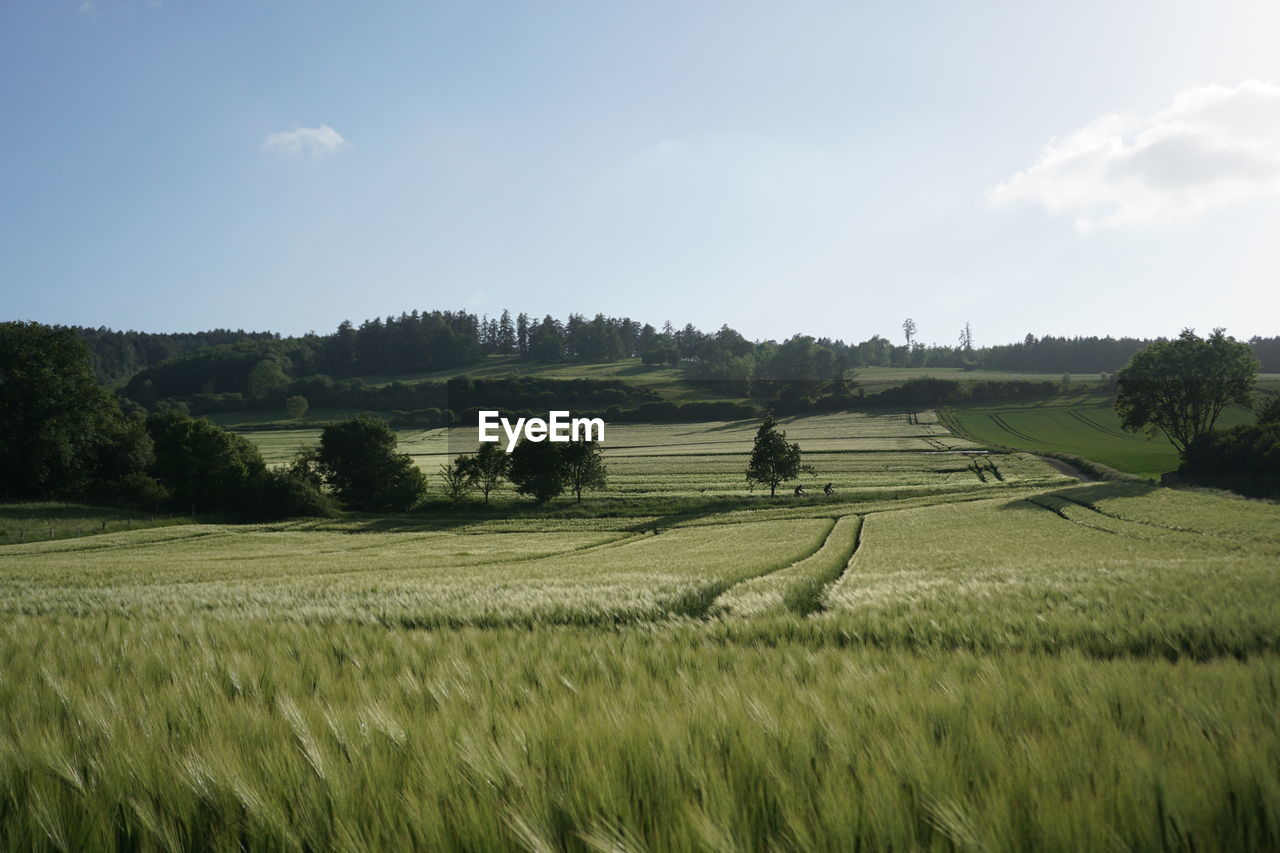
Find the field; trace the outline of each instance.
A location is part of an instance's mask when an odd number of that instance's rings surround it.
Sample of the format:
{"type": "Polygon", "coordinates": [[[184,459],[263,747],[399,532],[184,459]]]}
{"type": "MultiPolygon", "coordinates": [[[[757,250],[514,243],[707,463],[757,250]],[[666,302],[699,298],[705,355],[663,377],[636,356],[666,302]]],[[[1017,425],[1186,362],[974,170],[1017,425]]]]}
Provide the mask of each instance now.
{"type": "MultiPolygon", "coordinates": [[[[847,413],[786,419],[779,423],[791,439],[799,441],[819,474],[802,480],[810,491],[831,481],[839,493],[852,489],[862,496],[912,489],[928,493],[967,488],[989,481],[1012,483],[1028,477],[1034,483],[1057,474],[1026,454],[1003,455],[978,461],[957,451],[977,449],[977,444],[951,435],[936,417],[927,413],[912,425],[900,412],[884,413],[847,413]]],[[[610,475],[610,496],[614,498],[667,496],[741,498],[745,495],[744,460],[759,425],[758,421],[654,425],[608,425],[603,446],[610,475]]],[[[430,477],[454,454],[473,451],[477,445],[476,427],[398,430],[399,451],[409,454],[430,477]]],[[[299,449],[318,443],[319,429],[245,432],[270,464],[286,464],[299,449]]]]}
{"type": "MultiPolygon", "coordinates": [[[[1144,434],[1124,432],[1110,399],[1094,395],[1077,395],[1051,398],[1030,403],[989,405],[976,404],[953,407],[946,411],[946,418],[957,432],[979,441],[1036,452],[1055,452],[1077,455],[1117,470],[1147,478],[1158,478],[1160,474],[1178,469],[1179,460],[1176,451],[1162,434],[1149,440],[1144,434]]],[[[1218,424],[1219,428],[1252,422],[1252,414],[1240,408],[1231,408],[1224,413],[1218,424]]]]}
{"type": "MultiPolygon", "coordinates": [[[[504,494],[495,508],[259,525],[185,524],[0,546],[0,848],[734,850],[743,849],[1252,850],[1280,848],[1280,506],[1128,482],[1081,483],[1026,452],[981,453],[928,412],[916,423],[891,412],[797,418],[781,424],[819,471],[804,481],[818,497],[748,493],[742,472],[756,423],[609,427],[605,449],[612,488],[577,507],[563,500],[542,511],[504,494]]],[[[401,441],[428,472],[469,436],[409,430],[401,441]]],[[[317,433],[252,433],[275,463],[317,433]]]]}

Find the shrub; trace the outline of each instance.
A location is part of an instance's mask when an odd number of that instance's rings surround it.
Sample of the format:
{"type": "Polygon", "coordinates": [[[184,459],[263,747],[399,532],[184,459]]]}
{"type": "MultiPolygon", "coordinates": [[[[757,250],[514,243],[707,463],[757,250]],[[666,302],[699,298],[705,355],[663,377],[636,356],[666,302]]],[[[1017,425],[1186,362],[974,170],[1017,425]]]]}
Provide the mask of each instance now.
{"type": "Polygon", "coordinates": [[[1190,442],[1185,451],[1179,472],[1194,482],[1222,487],[1248,494],[1271,495],[1280,494],[1280,423],[1252,424],[1204,434],[1190,442]]]}
{"type": "Polygon", "coordinates": [[[331,499],[317,490],[313,484],[304,478],[283,470],[266,470],[246,484],[243,498],[236,513],[250,520],[261,521],[271,521],[297,517],[332,517],[336,512],[331,499]]]}

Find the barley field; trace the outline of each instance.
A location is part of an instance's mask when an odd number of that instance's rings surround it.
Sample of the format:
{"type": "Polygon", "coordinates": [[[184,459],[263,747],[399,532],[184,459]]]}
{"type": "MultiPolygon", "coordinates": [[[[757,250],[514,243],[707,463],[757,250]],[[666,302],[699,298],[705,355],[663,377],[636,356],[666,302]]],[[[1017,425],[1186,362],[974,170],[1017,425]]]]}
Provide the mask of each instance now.
{"type": "MultiPolygon", "coordinates": [[[[1280,848],[1280,506],[1129,482],[1082,483],[1028,453],[979,453],[929,412],[912,424],[900,413],[823,415],[781,423],[816,468],[807,498],[747,491],[743,470],[756,423],[610,427],[605,448],[611,488],[577,506],[563,499],[542,510],[501,492],[494,507],[250,525],[171,523],[0,545],[0,849],[279,850],[1259,850],[1280,848]]],[[[401,442],[426,468],[452,446],[444,432],[406,432],[401,442]]],[[[316,433],[252,435],[277,462],[316,433]]]]}

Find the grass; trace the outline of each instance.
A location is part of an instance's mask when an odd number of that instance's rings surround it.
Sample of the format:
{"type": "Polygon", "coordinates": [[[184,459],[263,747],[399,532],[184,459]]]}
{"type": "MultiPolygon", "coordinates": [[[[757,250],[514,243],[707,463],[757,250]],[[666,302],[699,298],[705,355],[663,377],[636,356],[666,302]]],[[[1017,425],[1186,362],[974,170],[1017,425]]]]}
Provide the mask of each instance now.
{"type": "MultiPolygon", "coordinates": [[[[955,431],[976,441],[1036,452],[1055,452],[1075,455],[1130,474],[1151,478],[1176,469],[1179,463],[1177,452],[1162,435],[1149,439],[1143,434],[1124,431],[1108,397],[1078,394],[1019,404],[951,406],[946,412],[947,421],[955,431]]],[[[1251,413],[1236,407],[1225,412],[1218,424],[1220,428],[1253,421],[1251,413]]]]}
{"type": "Polygon", "coordinates": [[[61,502],[21,502],[0,505],[0,545],[6,545],[75,538],[95,534],[188,524],[193,520],[189,517],[172,515],[167,512],[152,512],[129,509],[87,506],[82,504],[61,502]]]}
{"type": "MultiPolygon", "coordinates": [[[[586,501],[537,506],[501,493],[495,506],[432,504],[426,513],[247,525],[185,524],[0,546],[0,849],[937,850],[1251,850],[1280,849],[1280,506],[1120,481],[1082,485],[1028,453],[956,454],[974,446],[927,412],[918,425],[889,412],[790,419],[782,425],[820,471],[808,487],[834,482],[834,498],[748,494],[742,473],[754,423],[610,427],[606,452],[613,488],[586,501]]],[[[404,432],[402,443],[422,461],[450,448],[445,432],[404,432]]],[[[281,462],[299,435],[259,433],[250,436],[281,462]]],[[[63,506],[40,511],[89,518],[90,508],[63,506]]]]}

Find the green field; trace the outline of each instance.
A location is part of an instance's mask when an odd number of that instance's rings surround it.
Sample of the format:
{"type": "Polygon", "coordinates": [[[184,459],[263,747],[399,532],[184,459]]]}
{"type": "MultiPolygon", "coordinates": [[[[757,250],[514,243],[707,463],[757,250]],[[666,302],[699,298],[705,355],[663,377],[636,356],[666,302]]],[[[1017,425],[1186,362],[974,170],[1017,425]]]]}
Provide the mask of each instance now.
{"type": "MultiPolygon", "coordinates": [[[[1110,399],[1092,395],[1078,395],[1052,398],[1027,403],[990,405],[976,404],[950,407],[944,416],[956,431],[977,441],[1036,452],[1054,452],[1076,455],[1117,470],[1147,478],[1158,478],[1160,474],[1178,469],[1178,453],[1162,434],[1149,439],[1145,434],[1124,432],[1110,399]]],[[[1226,410],[1218,424],[1219,428],[1252,422],[1252,413],[1239,408],[1226,410]]]]}
{"type": "MultiPolygon", "coordinates": [[[[578,508],[563,499],[542,510],[504,494],[496,507],[254,525],[188,524],[0,546],[0,847],[7,849],[189,849],[880,850],[1261,850],[1280,846],[1280,506],[1123,482],[1080,484],[1028,453],[979,454],[927,412],[918,425],[889,412],[797,418],[781,424],[819,470],[808,485],[836,484],[833,499],[747,493],[742,473],[755,423],[610,426],[605,447],[612,488],[578,508]]],[[[405,431],[402,443],[428,471],[448,448],[444,431],[405,431]]],[[[275,462],[317,436],[314,430],[250,435],[275,462]]]]}

